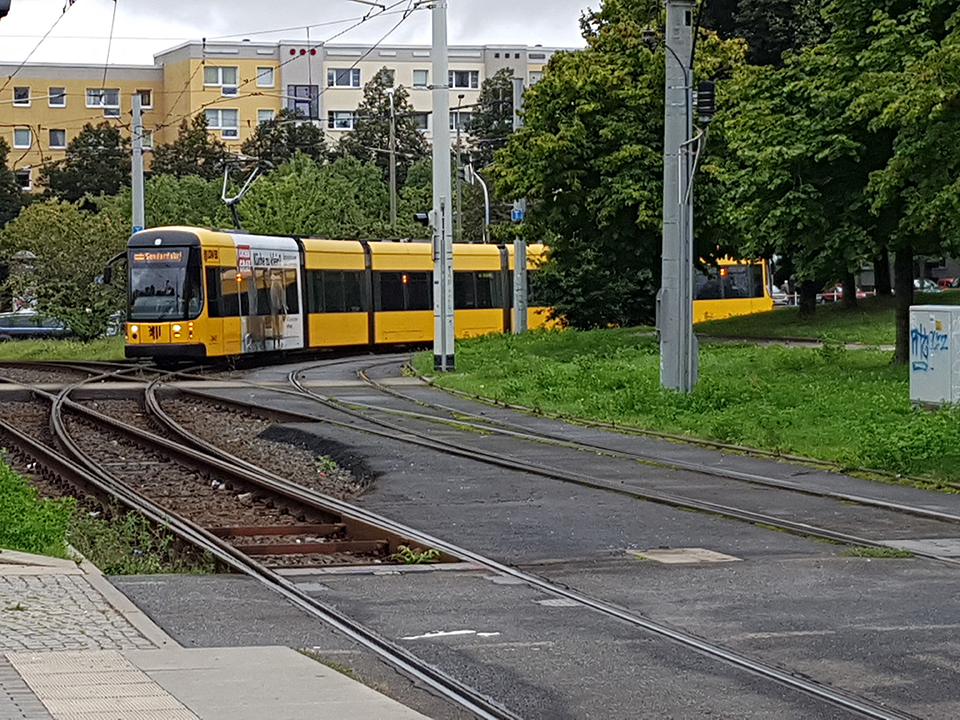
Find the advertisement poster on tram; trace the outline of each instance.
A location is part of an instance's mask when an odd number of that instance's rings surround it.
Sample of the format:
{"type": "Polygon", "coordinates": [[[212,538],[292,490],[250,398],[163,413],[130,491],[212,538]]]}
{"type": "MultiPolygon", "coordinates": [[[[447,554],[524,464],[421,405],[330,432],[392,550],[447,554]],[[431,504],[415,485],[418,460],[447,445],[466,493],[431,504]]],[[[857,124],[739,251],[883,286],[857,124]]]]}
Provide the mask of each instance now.
{"type": "Polygon", "coordinates": [[[296,349],[304,347],[303,326],[300,304],[301,288],[299,251],[294,240],[284,238],[256,238],[256,245],[250,245],[248,237],[239,237],[235,239],[237,254],[237,269],[240,288],[242,352],[253,352],[296,349]]]}

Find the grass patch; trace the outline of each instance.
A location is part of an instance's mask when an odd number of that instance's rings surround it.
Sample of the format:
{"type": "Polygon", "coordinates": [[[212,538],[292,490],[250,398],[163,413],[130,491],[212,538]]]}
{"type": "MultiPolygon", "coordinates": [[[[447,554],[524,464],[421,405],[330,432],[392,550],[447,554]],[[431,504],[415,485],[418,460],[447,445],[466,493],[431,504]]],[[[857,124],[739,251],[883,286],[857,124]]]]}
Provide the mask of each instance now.
{"type": "Polygon", "coordinates": [[[200,555],[163,528],[157,528],[139,514],[120,507],[113,507],[106,514],[90,507],[81,507],[74,513],[70,523],[69,537],[71,545],[107,575],[132,575],[166,573],[212,573],[216,571],[216,563],[212,556],[200,555]]]}
{"type": "Polygon", "coordinates": [[[115,361],[124,359],[124,336],[103,337],[87,343],[71,339],[47,339],[15,340],[0,342],[0,360],[8,361],[37,360],[115,361]]]}
{"type": "Polygon", "coordinates": [[[63,558],[67,557],[67,529],[75,504],[73,499],[41,499],[36,490],[26,480],[6,464],[0,455],[0,548],[36,554],[63,558]]]}
{"type": "MultiPolygon", "coordinates": [[[[814,338],[845,343],[861,343],[869,345],[891,345],[895,343],[895,299],[891,297],[873,297],[860,300],[858,309],[852,312],[845,309],[842,303],[826,303],[818,306],[814,315],[808,318],[801,317],[797,307],[777,308],[770,312],[703,322],[695,326],[697,334],[719,337],[772,337],[814,338]]],[[[960,290],[950,290],[938,293],[918,293],[914,304],[933,304],[960,305],[960,290]]]]}
{"type": "MultiPolygon", "coordinates": [[[[520,335],[491,335],[457,343],[457,372],[438,376],[438,383],[499,400],[554,412],[834,461],[853,467],[868,467],[900,473],[928,475],[936,487],[960,477],[960,409],[949,407],[930,412],[910,407],[907,367],[890,365],[890,353],[876,350],[847,350],[835,343],[819,348],[762,347],[745,344],[713,344],[700,347],[700,379],[692,394],[665,391],[659,385],[659,350],[655,339],[634,328],[591,331],[538,331],[520,335]]],[[[414,359],[416,370],[432,375],[432,356],[427,352],[414,359]]]]}
{"type": "Polygon", "coordinates": [[[902,549],[887,547],[855,547],[846,550],[841,553],[842,555],[852,557],[881,558],[913,558],[913,553],[902,549]]]}

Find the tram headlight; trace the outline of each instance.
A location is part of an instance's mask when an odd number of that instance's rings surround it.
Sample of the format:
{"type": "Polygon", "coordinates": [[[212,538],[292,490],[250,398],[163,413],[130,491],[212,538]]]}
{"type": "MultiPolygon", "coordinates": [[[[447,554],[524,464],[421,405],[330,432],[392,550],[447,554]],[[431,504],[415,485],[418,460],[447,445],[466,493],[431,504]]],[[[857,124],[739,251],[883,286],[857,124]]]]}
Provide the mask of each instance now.
{"type": "Polygon", "coordinates": [[[135,340],[137,339],[139,331],[139,327],[140,326],[136,325],[129,326],[130,332],[130,339],[135,340]]]}
{"type": "Polygon", "coordinates": [[[182,326],[179,324],[174,324],[172,328],[173,332],[174,339],[179,339],[181,334],[182,326]]]}

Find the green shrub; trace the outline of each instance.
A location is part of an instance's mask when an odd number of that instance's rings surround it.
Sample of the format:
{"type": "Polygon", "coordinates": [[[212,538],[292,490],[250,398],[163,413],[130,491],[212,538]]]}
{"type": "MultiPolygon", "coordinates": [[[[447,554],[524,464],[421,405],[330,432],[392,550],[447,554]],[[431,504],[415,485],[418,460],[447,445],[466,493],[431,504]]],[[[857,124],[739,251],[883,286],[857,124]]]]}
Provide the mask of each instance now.
{"type": "Polygon", "coordinates": [[[25,552],[66,558],[66,546],[67,528],[74,506],[73,498],[57,499],[40,499],[35,488],[0,459],[0,547],[25,552]]]}

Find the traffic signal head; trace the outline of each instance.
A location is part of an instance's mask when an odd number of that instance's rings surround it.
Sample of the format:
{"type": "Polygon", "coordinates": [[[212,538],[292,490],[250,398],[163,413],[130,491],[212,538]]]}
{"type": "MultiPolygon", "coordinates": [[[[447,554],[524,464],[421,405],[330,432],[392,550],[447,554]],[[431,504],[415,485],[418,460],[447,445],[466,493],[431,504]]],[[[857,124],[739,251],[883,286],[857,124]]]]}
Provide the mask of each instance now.
{"type": "Polygon", "coordinates": [[[705,124],[710,122],[715,114],[716,110],[716,102],[715,83],[711,81],[705,81],[700,83],[697,94],[697,110],[700,121],[705,124]]]}
{"type": "Polygon", "coordinates": [[[426,212],[419,213],[414,213],[414,220],[425,227],[428,227],[430,224],[430,214],[426,212]]]}

